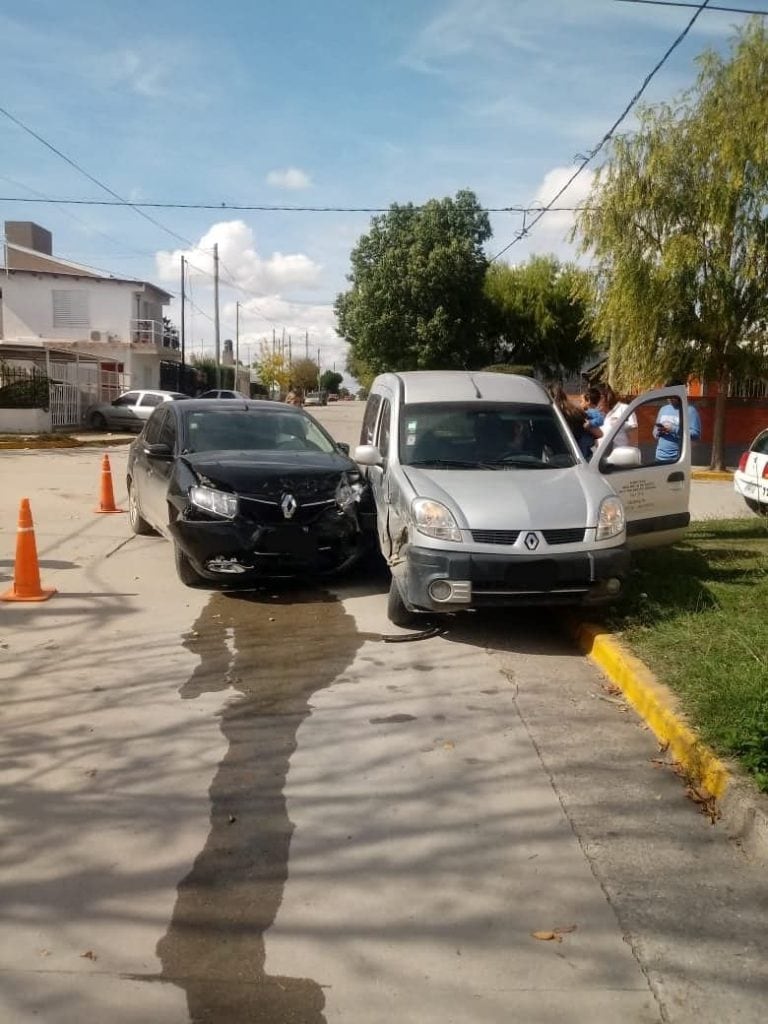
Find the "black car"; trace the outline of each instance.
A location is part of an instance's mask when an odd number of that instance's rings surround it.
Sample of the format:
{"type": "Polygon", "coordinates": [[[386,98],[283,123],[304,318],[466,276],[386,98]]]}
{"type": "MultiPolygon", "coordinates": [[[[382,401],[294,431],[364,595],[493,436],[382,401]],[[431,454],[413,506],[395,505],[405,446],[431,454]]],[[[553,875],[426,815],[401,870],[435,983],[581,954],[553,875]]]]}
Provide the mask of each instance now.
{"type": "Polygon", "coordinates": [[[173,541],[178,575],[190,587],[207,580],[222,581],[235,575],[244,579],[333,574],[351,566],[365,550],[370,537],[362,530],[360,508],[367,493],[355,463],[349,458],[347,445],[339,444],[303,409],[269,401],[191,400],[165,404],[155,411],[129,452],[127,479],[131,528],[139,535],[157,531],[173,541]]]}

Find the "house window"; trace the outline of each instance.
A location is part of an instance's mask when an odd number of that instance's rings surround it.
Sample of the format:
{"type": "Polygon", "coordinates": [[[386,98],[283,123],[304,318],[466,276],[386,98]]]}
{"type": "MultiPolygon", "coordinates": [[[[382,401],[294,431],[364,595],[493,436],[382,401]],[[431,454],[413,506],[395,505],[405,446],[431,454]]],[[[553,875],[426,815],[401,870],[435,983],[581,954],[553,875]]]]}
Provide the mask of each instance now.
{"type": "Polygon", "coordinates": [[[53,303],[53,328],[89,328],[88,293],[84,291],[66,290],[52,290],[53,303]]]}

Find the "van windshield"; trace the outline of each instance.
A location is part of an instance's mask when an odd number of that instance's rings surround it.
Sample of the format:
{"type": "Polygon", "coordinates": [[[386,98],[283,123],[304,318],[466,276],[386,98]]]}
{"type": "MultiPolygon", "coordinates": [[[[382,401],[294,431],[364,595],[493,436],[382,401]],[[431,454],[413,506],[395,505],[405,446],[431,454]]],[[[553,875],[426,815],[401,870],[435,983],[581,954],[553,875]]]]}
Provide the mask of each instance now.
{"type": "Polygon", "coordinates": [[[401,421],[399,444],[400,462],[405,465],[442,469],[466,468],[471,469],[548,469],[570,467],[578,461],[573,448],[549,405],[538,404],[474,402],[470,403],[430,403],[405,405],[401,421]]]}

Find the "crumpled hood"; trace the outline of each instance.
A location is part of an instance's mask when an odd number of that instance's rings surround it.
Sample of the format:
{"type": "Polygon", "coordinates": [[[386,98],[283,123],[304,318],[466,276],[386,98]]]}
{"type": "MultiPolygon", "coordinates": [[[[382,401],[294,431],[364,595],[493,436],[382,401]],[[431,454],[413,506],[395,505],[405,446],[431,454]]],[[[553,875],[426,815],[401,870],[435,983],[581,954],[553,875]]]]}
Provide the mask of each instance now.
{"type": "Polygon", "coordinates": [[[476,530],[531,529],[550,529],[596,525],[597,511],[601,498],[612,492],[598,476],[581,465],[562,469],[534,470],[530,469],[484,470],[437,470],[409,467],[402,467],[418,496],[434,499],[447,505],[457,516],[460,527],[476,530]]]}
{"type": "Polygon", "coordinates": [[[198,477],[228,490],[243,494],[258,492],[266,485],[279,488],[282,481],[289,484],[298,477],[308,481],[334,477],[338,480],[342,473],[358,474],[357,466],[346,456],[341,453],[260,451],[246,452],[216,451],[184,454],[182,459],[198,477]]]}

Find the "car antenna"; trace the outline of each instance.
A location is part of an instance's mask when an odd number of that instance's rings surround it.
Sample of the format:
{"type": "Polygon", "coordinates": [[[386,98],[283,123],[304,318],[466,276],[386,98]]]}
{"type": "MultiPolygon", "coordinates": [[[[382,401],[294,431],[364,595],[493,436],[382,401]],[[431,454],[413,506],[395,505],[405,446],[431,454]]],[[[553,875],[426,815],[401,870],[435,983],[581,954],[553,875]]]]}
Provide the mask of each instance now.
{"type": "Polygon", "coordinates": [[[482,399],[483,396],[479,389],[477,384],[474,379],[472,375],[470,375],[470,380],[475,390],[475,395],[477,399],[482,399]]]}

